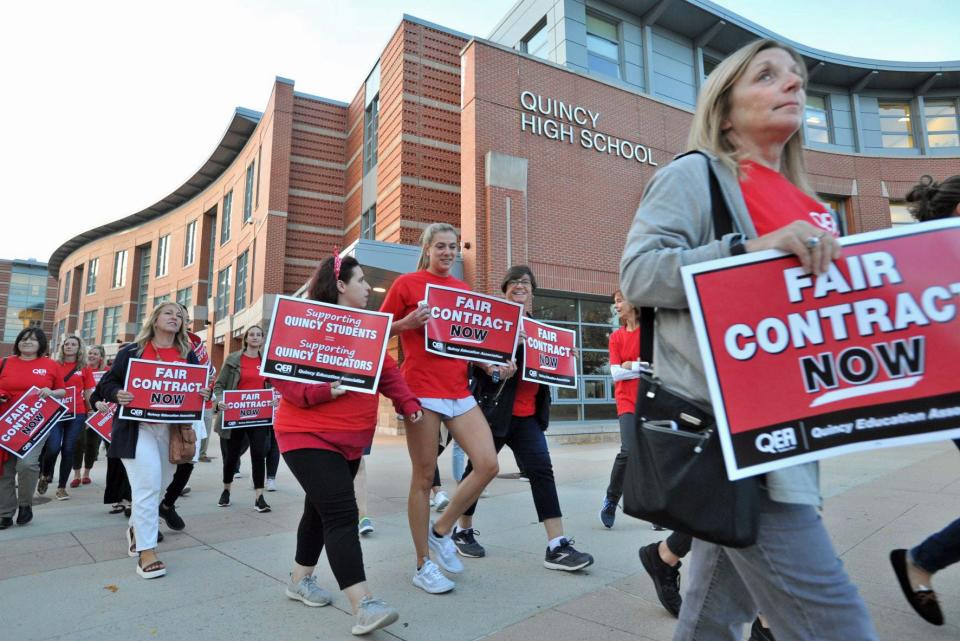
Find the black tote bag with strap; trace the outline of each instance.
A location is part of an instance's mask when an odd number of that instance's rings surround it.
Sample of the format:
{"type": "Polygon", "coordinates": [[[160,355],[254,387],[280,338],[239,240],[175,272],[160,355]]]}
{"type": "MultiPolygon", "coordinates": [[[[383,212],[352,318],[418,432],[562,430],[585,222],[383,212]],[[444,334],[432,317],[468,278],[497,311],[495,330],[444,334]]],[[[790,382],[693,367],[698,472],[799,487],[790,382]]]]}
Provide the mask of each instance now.
{"type": "MultiPolygon", "coordinates": [[[[623,509],[626,514],[687,534],[702,540],[730,547],[746,547],[756,542],[760,495],[759,476],[732,482],[727,476],[714,418],[710,412],[664,387],[660,381],[649,375],[641,375],[633,429],[626,435],[628,442],[624,443],[628,456],[624,482],[623,509]]],[[[717,240],[732,231],[732,220],[717,179],[708,160],[713,223],[717,240]]],[[[641,308],[641,361],[653,362],[654,309],[641,308]]]]}

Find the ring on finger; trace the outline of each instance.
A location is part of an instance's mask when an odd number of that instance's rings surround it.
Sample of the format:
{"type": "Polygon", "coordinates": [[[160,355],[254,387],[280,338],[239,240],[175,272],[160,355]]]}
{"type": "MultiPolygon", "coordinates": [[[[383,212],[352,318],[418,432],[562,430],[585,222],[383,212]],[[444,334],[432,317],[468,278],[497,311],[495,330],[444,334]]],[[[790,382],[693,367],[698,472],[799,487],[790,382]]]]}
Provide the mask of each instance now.
{"type": "Polygon", "coordinates": [[[807,238],[805,242],[806,246],[810,249],[814,249],[821,241],[821,236],[812,236],[807,238]]]}

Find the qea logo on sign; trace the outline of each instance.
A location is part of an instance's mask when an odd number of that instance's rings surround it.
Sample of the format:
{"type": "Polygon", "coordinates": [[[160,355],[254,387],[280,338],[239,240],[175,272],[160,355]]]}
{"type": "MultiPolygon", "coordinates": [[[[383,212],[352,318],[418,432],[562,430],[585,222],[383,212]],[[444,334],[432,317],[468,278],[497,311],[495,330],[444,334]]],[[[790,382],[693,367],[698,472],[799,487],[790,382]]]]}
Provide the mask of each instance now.
{"type": "Polygon", "coordinates": [[[278,373],[285,374],[290,374],[293,370],[293,366],[288,363],[275,363],[274,368],[278,373]]]}
{"type": "Polygon", "coordinates": [[[798,445],[795,430],[791,427],[787,427],[768,433],[763,433],[758,435],[755,440],[756,449],[767,454],[778,454],[795,449],[798,445]]]}

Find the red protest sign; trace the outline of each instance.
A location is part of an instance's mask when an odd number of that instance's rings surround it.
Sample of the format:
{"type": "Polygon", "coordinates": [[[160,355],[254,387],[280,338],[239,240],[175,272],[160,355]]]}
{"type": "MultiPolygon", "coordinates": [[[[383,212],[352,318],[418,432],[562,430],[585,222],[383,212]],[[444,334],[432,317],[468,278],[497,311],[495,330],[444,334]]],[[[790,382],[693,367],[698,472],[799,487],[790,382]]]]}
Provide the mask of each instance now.
{"type": "Polygon", "coordinates": [[[87,426],[103,438],[107,443],[111,442],[112,427],[116,404],[108,403],[109,407],[107,411],[98,411],[88,417],[85,422],[87,426]]]}
{"type": "Polygon", "coordinates": [[[277,296],[260,370],[263,376],[311,383],[339,381],[343,389],[367,393],[376,393],[390,331],[393,315],[284,296],[277,296]]]}
{"type": "Polygon", "coordinates": [[[231,429],[253,427],[272,426],[274,421],[274,393],[272,389],[258,389],[256,390],[234,390],[224,391],[222,400],[226,407],[223,411],[223,429],[231,429]]]}
{"type": "Polygon", "coordinates": [[[523,380],[561,387],[577,388],[576,371],[576,361],[574,357],[574,351],[576,347],[576,335],[575,331],[555,327],[524,317],[521,323],[525,337],[523,341],[524,349],[523,380]]]}
{"type": "Polygon", "coordinates": [[[75,387],[69,386],[65,386],[65,396],[61,401],[67,410],[57,421],[65,421],[72,420],[76,414],[76,398],[77,392],[75,387]]]}
{"type": "Polygon", "coordinates": [[[198,365],[136,359],[130,359],[123,388],[134,395],[134,399],[129,403],[120,407],[119,418],[144,422],[173,423],[191,423],[202,419],[204,402],[200,392],[207,387],[208,369],[206,365],[198,365]]]}
{"type": "Polygon", "coordinates": [[[522,305],[491,296],[432,284],[427,284],[425,296],[427,305],[430,309],[430,317],[425,326],[425,349],[429,352],[449,357],[495,364],[505,364],[512,359],[517,344],[520,318],[523,311],[522,305]]]}
{"type": "Polygon", "coordinates": [[[96,371],[92,372],[92,374],[94,381],[98,384],[105,374],[106,374],[107,370],[99,370],[101,371],[96,371]]]}
{"type": "Polygon", "coordinates": [[[67,410],[65,406],[53,397],[40,398],[39,388],[34,386],[21,396],[0,418],[0,446],[15,456],[22,459],[42,440],[53,426],[67,410]]]}
{"type": "Polygon", "coordinates": [[[960,383],[955,370],[960,357],[960,220],[953,219],[842,238],[843,256],[818,278],[803,273],[795,257],[768,252],[683,267],[683,275],[713,403],[729,476],[736,479],[804,462],[870,448],[960,437],[960,383]]]}

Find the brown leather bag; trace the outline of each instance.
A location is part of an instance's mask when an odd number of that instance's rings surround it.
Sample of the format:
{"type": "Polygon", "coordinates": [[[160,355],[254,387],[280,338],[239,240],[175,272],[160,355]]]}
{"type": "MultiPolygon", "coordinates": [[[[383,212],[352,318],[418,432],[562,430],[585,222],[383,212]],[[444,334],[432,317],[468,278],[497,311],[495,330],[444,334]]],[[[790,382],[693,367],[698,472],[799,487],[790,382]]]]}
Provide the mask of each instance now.
{"type": "Polygon", "coordinates": [[[192,462],[196,454],[196,448],[197,436],[192,426],[188,424],[170,424],[169,429],[169,463],[178,465],[192,462]]]}

